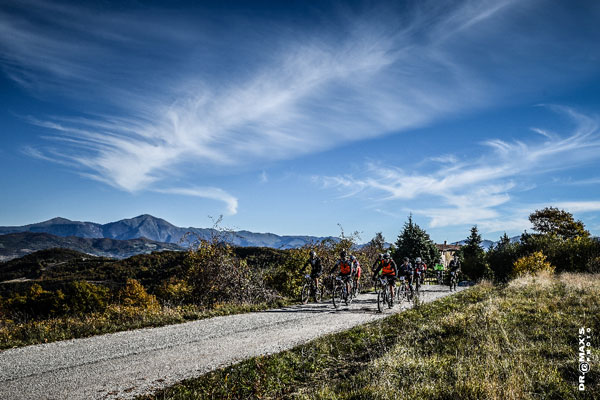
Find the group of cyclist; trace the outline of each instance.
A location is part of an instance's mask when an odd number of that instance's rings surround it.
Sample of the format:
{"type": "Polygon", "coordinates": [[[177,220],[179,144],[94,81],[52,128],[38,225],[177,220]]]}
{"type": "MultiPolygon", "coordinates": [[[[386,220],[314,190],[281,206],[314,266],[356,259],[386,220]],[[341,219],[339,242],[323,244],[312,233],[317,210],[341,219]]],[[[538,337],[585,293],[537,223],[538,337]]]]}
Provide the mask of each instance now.
{"type": "MultiPolygon", "coordinates": [[[[392,302],[393,304],[394,299],[396,280],[399,279],[407,283],[412,296],[414,290],[413,284],[422,285],[428,267],[419,256],[412,265],[408,257],[403,257],[403,263],[398,267],[396,263],[392,258],[390,252],[385,253],[380,253],[372,266],[372,279],[374,283],[380,278],[384,278],[389,288],[392,302]]],[[[353,255],[349,256],[345,250],[341,250],[339,258],[329,272],[331,274],[337,273],[342,279],[346,286],[346,292],[350,294],[351,288],[351,283],[355,288],[360,279],[362,271],[358,259],[353,255]]],[[[315,288],[319,287],[319,279],[323,273],[323,267],[321,259],[317,255],[315,251],[311,251],[308,259],[303,268],[302,273],[305,273],[307,267],[311,266],[311,272],[310,277],[314,282],[315,288]]],[[[460,263],[456,255],[451,261],[448,268],[452,276],[457,276],[460,271],[460,263]]]]}

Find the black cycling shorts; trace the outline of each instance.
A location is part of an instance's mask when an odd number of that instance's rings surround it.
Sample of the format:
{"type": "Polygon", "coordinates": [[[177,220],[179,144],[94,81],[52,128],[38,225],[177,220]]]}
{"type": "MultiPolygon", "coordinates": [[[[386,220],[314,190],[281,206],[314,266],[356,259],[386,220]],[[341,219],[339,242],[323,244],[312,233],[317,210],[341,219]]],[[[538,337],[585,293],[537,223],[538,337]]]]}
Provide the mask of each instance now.
{"type": "Polygon", "coordinates": [[[395,284],[397,277],[394,275],[382,275],[382,277],[386,278],[389,284],[395,284]]]}
{"type": "Polygon", "coordinates": [[[313,271],[315,272],[311,272],[310,276],[312,279],[316,279],[320,277],[322,275],[322,271],[313,271]]]}

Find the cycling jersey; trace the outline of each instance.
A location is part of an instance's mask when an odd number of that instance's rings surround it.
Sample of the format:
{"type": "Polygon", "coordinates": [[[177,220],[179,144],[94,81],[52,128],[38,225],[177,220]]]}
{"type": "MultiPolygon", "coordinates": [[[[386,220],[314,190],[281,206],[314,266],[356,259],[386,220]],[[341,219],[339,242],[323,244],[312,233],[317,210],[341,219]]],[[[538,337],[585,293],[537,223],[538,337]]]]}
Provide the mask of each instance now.
{"type": "Polygon", "coordinates": [[[314,277],[319,277],[322,273],[322,263],[320,258],[318,257],[312,258],[314,259],[309,258],[305,264],[303,270],[303,274],[306,269],[306,268],[309,264],[311,267],[311,275],[314,279],[314,277]]]}
{"type": "Polygon", "coordinates": [[[340,275],[346,276],[347,275],[351,275],[352,271],[352,264],[351,260],[347,259],[338,259],[336,263],[332,269],[331,268],[331,272],[333,272],[337,269],[338,270],[340,275]]]}
{"type": "Polygon", "coordinates": [[[403,275],[408,276],[409,276],[413,275],[414,271],[413,266],[409,263],[405,264],[403,263],[400,268],[403,275]]]}
{"type": "Polygon", "coordinates": [[[378,272],[381,271],[383,276],[384,275],[389,277],[390,276],[396,276],[397,274],[397,267],[393,259],[383,259],[377,268],[374,272],[374,275],[377,275],[378,272]]]}

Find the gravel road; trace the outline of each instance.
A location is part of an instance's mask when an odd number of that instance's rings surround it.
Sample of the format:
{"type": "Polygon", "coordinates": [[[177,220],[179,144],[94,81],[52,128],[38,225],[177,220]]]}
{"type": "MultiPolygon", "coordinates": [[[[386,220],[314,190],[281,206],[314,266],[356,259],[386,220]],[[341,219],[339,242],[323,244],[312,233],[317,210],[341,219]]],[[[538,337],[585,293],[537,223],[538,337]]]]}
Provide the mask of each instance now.
{"type": "MultiPolygon", "coordinates": [[[[130,398],[168,386],[185,379],[199,376],[212,370],[255,356],[276,353],[306,342],[323,335],[348,329],[356,325],[367,323],[410,307],[405,303],[381,314],[376,314],[376,296],[370,293],[361,295],[349,306],[334,310],[331,303],[302,305],[245,314],[219,317],[163,327],[131,331],[7,350],[0,352],[0,399],[101,399],[130,398]]],[[[450,294],[447,287],[428,285],[423,291],[422,300],[428,302],[450,294]]]]}

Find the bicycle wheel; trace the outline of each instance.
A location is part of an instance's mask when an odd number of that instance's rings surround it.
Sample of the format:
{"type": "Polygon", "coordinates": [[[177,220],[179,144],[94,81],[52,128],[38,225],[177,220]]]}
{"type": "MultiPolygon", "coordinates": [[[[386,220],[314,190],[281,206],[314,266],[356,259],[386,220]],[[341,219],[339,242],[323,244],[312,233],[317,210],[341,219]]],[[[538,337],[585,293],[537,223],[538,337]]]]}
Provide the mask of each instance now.
{"type": "Polygon", "coordinates": [[[338,309],[341,305],[342,299],[342,295],[343,287],[340,285],[336,285],[333,287],[332,298],[333,306],[338,309]]]}
{"type": "Polygon", "coordinates": [[[343,300],[345,305],[348,306],[352,299],[351,298],[351,290],[350,288],[350,293],[347,289],[345,284],[343,284],[342,289],[342,294],[343,300]]]}
{"type": "Polygon", "coordinates": [[[409,286],[407,289],[406,287],[406,298],[408,302],[411,302],[413,299],[414,294],[413,291],[412,292],[409,286]]]}
{"type": "Polygon", "coordinates": [[[302,288],[301,295],[301,300],[303,304],[306,304],[308,302],[310,294],[310,286],[309,284],[305,284],[302,288]]]}
{"type": "Polygon", "coordinates": [[[415,284],[415,290],[417,295],[419,295],[420,291],[420,277],[417,277],[415,284]]]}
{"type": "Polygon", "coordinates": [[[382,289],[380,286],[377,291],[377,311],[379,312],[383,312],[383,307],[385,299],[384,297],[385,295],[385,289],[382,289]]]}
{"type": "Polygon", "coordinates": [[[323,286],[319,286],[315,291],[315,301],[318,303],[320,303],[323,297],[323,290],[324,292],[323,286]]]}

